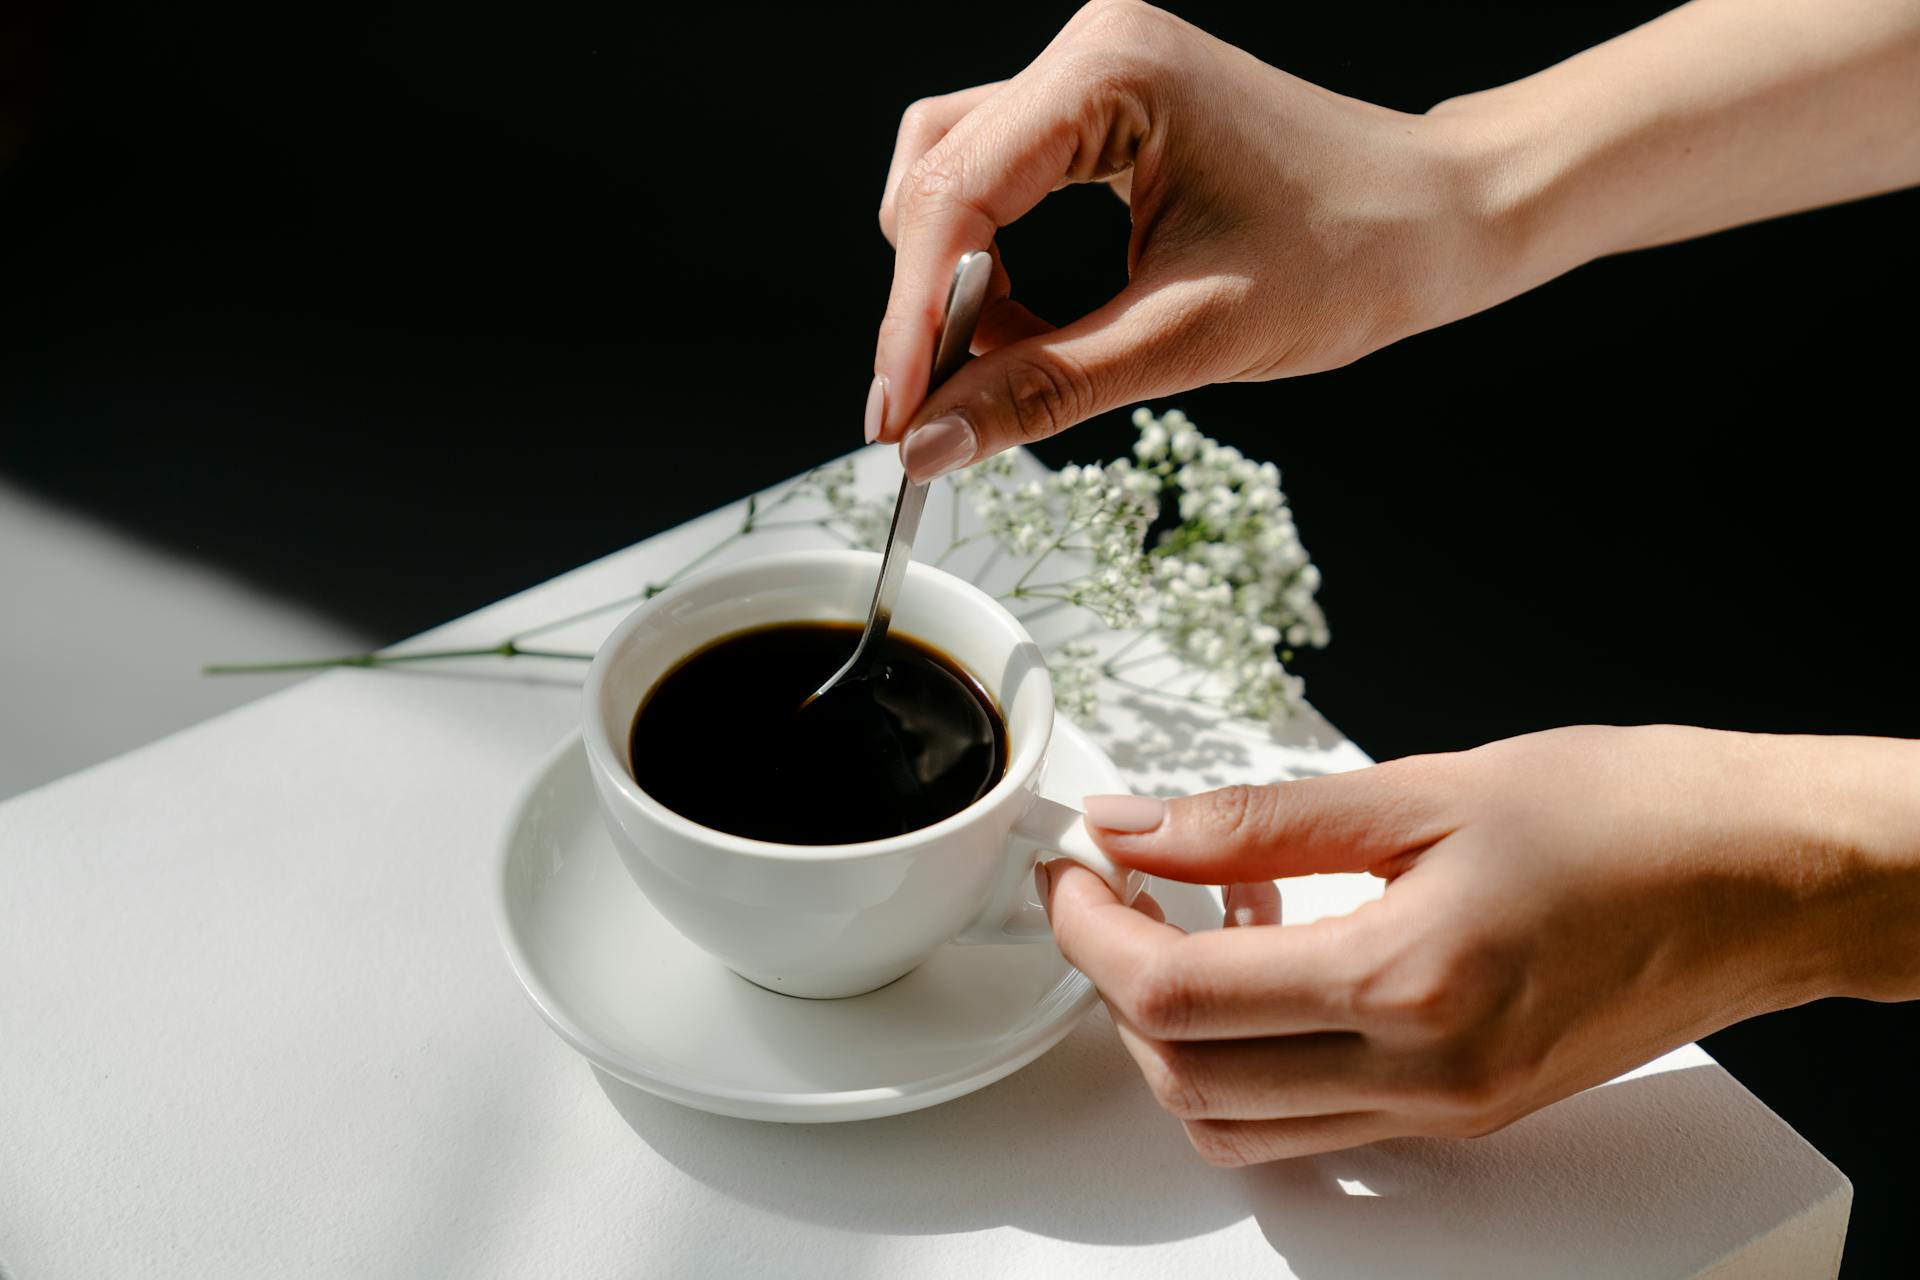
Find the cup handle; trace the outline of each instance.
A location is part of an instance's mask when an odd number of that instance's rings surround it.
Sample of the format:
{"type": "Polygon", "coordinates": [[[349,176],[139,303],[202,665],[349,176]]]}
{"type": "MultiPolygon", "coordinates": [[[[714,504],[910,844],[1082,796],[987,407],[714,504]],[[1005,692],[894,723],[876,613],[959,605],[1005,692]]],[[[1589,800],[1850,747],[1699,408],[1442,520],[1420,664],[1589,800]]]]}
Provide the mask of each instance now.
{"type": "Polygon", "coordinates": [[[1145,885],[1145,876],[1139,871],[1119,867],[1095,844],[1085,829],[1082,812],[1074,807],[1037,795],[1027,813],[1015,824],[1000,885],[986,908],[954,941],[963,944],[994,944],[1051,940],[1051,931],[1032,872],[1042,853],[1065,856],[1099,874],[1124,902],[1131,903],[1145,885]]]}

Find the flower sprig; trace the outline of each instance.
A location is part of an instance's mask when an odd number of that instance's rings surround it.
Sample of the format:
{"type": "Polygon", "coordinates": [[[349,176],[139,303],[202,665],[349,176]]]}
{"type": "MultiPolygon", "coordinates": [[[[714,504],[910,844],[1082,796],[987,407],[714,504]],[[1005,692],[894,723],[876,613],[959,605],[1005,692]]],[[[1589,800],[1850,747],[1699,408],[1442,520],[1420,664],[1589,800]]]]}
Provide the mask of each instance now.
{"type": "MultiPolygon", "coordinates": [[[[1214,702],[1235,715],[1280,720],[1299,706],[1305,686],[1285,665],[1294,650],[1328,644],[1328,626],[1315,596],[1321,579],[1300,541],[1276,466],[1256,462],[1206,436],[1178,409],[1157,417],[1144,407],[1136,411],[1134,455],[1099,466],[1069,466],[1041,480],[1023,480],[1004,454],[960,474],[955,483],[977,512],[985,532],[1014,552],[1040,554],[1007,596],[1058,600],[1086,608],[1112,628],[1135,627],[1204,679],[1214,702]],[[1057,550],[1083,553],[1090,567],[1081,576],[1037,586],[1028,585],[1035,569],[1057,550]]],[[[1051,656],[1058,702],[1072,714],[1090,715],[1098,708],[1099,678],[1121,679],[1121,654],[1101,660],[1094,645],[1058,647],[1051,656]]]]}
{"type": "Polygon", "coordinates": [[[1122,459],[1100,466],[1068,466],[1043,478],[1021,482],[1013,457],[1001,454],[955,476],[954,484],[963,501],[971,501],[985,532],[1010,553],[1035,557],[1003,598],[1052,600],[1087,608],[1110,627],[1132,626],[1151,587],[1142,552],[1143,540],[1159,509],[1161,482],[1122,459]],[[1032,579],[1057,551],[1086,554],[1092,568],[1080,576],[1035,584],[1032,579]]]}
{"type": "MultiPolygon", "coordinates": [[[[1286,666],[1297,649],[1324,647],[1330,635],[1316,596],[1321,577],[1302,545],[1276,468],[1208,438],[1177,409],[1158,416],[1143,408],[1133,415],[1138,435],[1130,456],[1097,465],[1073,465],[1031,479],[1009,453],[993,457],[953,477],[957,495],[980,519],[976,532],[954,536],[941,562],[967,543],[989,540],[996,555],[1025,565],[998,598],[1083,608],[1110,628],[1138,631],[1117,653],[1080,640],[1057,646],[1049,656],[1057,704],[1067,713],[1089,719],[1098,711],[1103,682],[1113,681],[1163,693],[1126,675],[1136,664],[1172,658],[1200,683],[1182,695],[1245,717],[1278,721],[1300,706],[1304,684],[1286,666]],[[1146,640],[1158,640],[1160,652],[1128,658],[1146,640]]],[[[369,667],[477,656],[532,657],[584,661],[592,654],[533,646],[528,641],[578,621],[637,604],[669,588],[745,537],[778,529],[817,529],[852,547],[877,549],[885,542],[892,512],[887,496],[861,497],[851,457],[817,467],[767,502],[749,498],[738,526],[667,577],[627,596],[505,636],[495,644],[455,649],[363,653],[310,661],[208,665],[208,673],[273,671],[338,666],[369,667]],[[815,515],[793,516],[785,510],[800,498],[811,498],[815,515]]]]}

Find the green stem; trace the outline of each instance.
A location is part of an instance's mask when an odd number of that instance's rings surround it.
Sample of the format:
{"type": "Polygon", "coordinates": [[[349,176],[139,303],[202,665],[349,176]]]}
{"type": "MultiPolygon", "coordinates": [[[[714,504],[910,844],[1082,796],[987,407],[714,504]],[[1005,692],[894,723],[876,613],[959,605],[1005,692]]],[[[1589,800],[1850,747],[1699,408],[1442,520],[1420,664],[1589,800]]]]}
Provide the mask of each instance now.
{"type": "Polygon", "coordinates": [[[647,600],[667,589],[714,555],[738,541],[752,530],[744,524],[657,584],[651,582],[642,590],[590,608],[513,633],[506,643],[516,643],[520,640],[550,632],[574,623],[647,600]]]}
{"type": "Polygon", "coordinates": [[[1115,664],[1140,644],[1150,633],[1144,630],[1138,630],[1123,646],[1107,659],[1107,665],[1115,664]]]}
{"type": "Polygon", "coordinates": [[[1027,568],[1009,590],[1017,594],[1038,567],[1064,543],[1067,538],[1080,531],[1084,526],[1074,525],[1065,530],[1049,544],[1027,568]]]}
{"type": "Polygon", "coordinates": [[[546,633],[585,619],[640,602],[656,594],[660,588],[651,584],[642,591],[565,616],[518,632],[509,637],[509,643],[516,643],[523,639],[546,633]]]}
{"type": "Polygon", "coordinates": [[[960,548],[976,540],[979,535],[969,535],[959,537],[950,544],[933,562],[934,567],[942,567],[950,556],[960,548]]]}
{"type": "Polygon", "coordinates": [[[857,538],[833,526],[825,521],[820,521],[817,527],[826,533],[838,539],[846,546],[850,548],[858,549],[860,545],[857,538]]]}
{"type": "Polygon", "coordinates": [[[752,524],[743,524],[741,528],[734,531],[685,564],[658,584],[651,584],[647,590],[647,596],[655,595],[676,583],[717,554],[733,545],[752,531],[752,524]]]}
{"type": "Polygon", "coordinates": [[[824,527],[834,517],[828,516],[815,519],[793,519],[777,521],[757,520],[748,532],[759,532],[772,529],[824,527]]]}
{"type": "Polygon", "coordinates": [[[1066,606],[1072,602],[1060,599],[1055,599],[1037,607],[1015,615],[1018,620],[1024,623],[1032,619],[1040,617],[1066,606]]]}
{"type": "Polygon", "coordinates": [[[763,516],[783,507],[803,490],[821,468],[815,467],[794,481],[788,488],[775,498],[762,505],[758,504],[758,495],[751,495],[748,500],[748,509],[743,526],[747,531],[755,527],[757,516],[763,516]]]}
{"type": "Polygon", "coordinates": [[[203,666],[203,675],[281,672],[342,667],[381,667],[417,662],[469,657],[529,657],[581,661],[592,661],[593,653],[526,648],[509,639],[493,646],[468,648],[429,650],[397,654],[370,652],[319,659],[260,663],[222,663],[203,666]]]}

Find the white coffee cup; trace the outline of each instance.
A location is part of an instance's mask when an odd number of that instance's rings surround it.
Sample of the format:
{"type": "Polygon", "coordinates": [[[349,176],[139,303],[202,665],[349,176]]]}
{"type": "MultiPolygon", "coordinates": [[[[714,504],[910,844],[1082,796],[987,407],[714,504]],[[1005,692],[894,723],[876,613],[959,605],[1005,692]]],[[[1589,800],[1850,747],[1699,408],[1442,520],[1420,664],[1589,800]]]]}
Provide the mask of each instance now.
{"type": "MultiPolygon", "coordinates": [[[[1086,834],[1078,809],[1040,794],[1055,714],[1050,676],[1037,645],[1012,615],[972,584],[921,563],[910,564],[892,625],[962,662],[995,697],[1007,727],[1007,773],[984,797],[940,822],[900,836],[848,845],[786,845],[739,837],[697,824],[657,802],[634,781],[628,740],[638,706],[659,680],[685,657],[719,637],[777,622],[863,619],[878,571],[878,555],[856,551],[810,551],[773,555],[702,573],[646,602],[616,627],[592,662],[585,684],[584,740],[603,814],[626,868],[657,909],[684,934],[744,978],[776,992],[815,998],[853,996],[882,986],[911,971],[943,943],[1051,942],[1034,887],[1032,869],[1041,851],[1065,855],[1095,870],[1129,902],[1144,879],[1111,863],[1086,834]]],[[[742,805],[754,803],[752,778],[739,779],[742,805]]]]}

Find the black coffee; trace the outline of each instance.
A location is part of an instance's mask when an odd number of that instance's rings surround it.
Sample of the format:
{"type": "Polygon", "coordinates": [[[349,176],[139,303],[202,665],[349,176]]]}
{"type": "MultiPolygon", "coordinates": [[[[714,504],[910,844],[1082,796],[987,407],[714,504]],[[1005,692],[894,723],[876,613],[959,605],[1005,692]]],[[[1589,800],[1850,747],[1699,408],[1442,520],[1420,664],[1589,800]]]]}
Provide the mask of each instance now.
{"type": "Polygon", "coordinates": [[[1006,767],[1006,731],[990,694],[954,659],[910,637],[890,631],[874,675],[801,708],[804,701],[852,654],[862,629],[857,623],[781,623],[726,636],[688,657],[661,679],[637,710],[630,741],[634,777],[660,803],[703,826],[753,839],[800,845],[855,843],[880,839],[927,827],[967,807],[998,783],[1006,767]]]}

